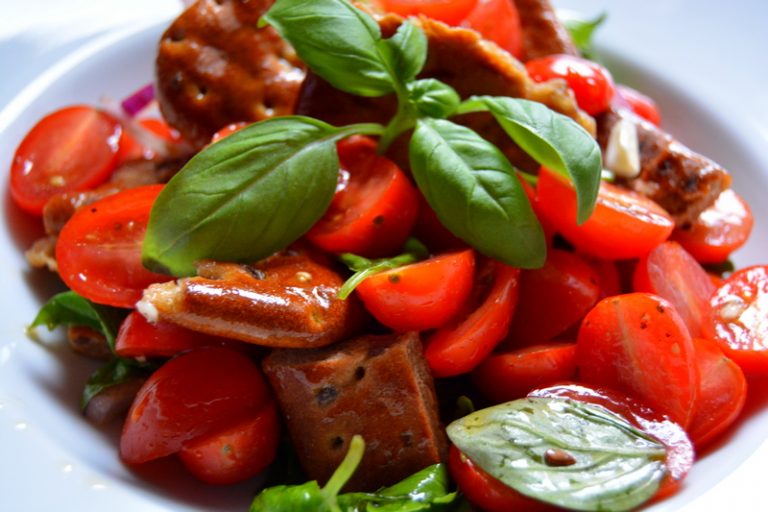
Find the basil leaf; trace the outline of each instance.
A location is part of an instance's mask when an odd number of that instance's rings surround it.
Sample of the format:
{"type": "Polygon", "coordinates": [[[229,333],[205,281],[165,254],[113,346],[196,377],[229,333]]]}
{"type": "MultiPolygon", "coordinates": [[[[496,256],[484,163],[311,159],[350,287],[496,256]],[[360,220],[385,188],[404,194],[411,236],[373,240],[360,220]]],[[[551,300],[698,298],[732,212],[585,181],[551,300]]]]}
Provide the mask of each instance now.
{"type": "Polygon", "coordinates": [[[316,481],[311,481],[300,485],[280,485],[262,490],[255,498],[251,504],[248,512],[329,512],[333,510],[326,502],[321,489],[316,481]]]}
{"type": "Polygon", "coordinates": [[[118,357],[113,359],[90,376],[85,386],[81,400],[81,408],[85,410],[90,401],[97,395],[108,388],[121,384],[131,379],[144,377],[151,373],[153,366],[139,363],[133,360],[118,357]]]}
{"type": "Polygon", "coordinates": [[[448,436],[458,449],[484,470],[522,494],[559,506],[576,510],[605,510],[620,511],[632,509],[652,497],[665,473],[665,450],[662,444],[634,427],[621,417],[599,406],[566,399],[527,398],[481,410],[452,423],[447,428],[448,436]],[[547,450],[560,451],[572,459],[572,464],[553,463],[547,450]]]}
{"type": "Polygon", "coordinates": [[[439,118],[445,118],[455,113],[461,101],[457,92],[451,87],[446,84],[435,79],[421,79],[407,84],[407,88],[409,95],[409,99],[416,107],[421,114],[428,117],[439,118]]]}
{"type": "Polygon", "coordinates": [[[495,118],[515,143],[539,163],[572,180],[576,190],[578,203],[577,221],[582,224],[589,218],[596,202],[602,168],[602,161],[600,149],[594,138],[577,123],[568,117],[551,110],[543,104],[521,99],[485,96],[472,98],[463,104],[460,111],[465,112],[483,110],[488,110],[495,118]]]}
{"type": "Polygon", "coordinates": [[[412,81],[422,69],[426,61],[427,55],[427,39],[422,29],[406,19],[398,28],[395,34],[391,38],[378,42],[380,49],[387,58],[393,77],[398,79],[401,83],[412,81]]]}
{"type": "Polygon", "coordinates": [[[143,246],[143,262],[148,268],[177,275],[194,275],[196,261],[206,258],[228,261],[256,261],[283,248],[306,232],[325,212],[334,194],[339,164],[334,141],[351,134],[375,130],[379,125],[353,125],[340,129],[311,118],[292,116],[263,121],[249,126],[198,153],[165,187],[156,201],[151,214],[143,246]]]}
{"type": "Polygon", "coordinates": [[[452,232],[486,255],[513,266],[525,268],[537,268],[543,265],[546,254],[546,245],[543,232],[511,165],[497,148],[469,129],[444,120],[422,119],[417,122],[409,147],[412,172],[419,187],[443,224],[452,232]]]}
{"type": "Polygon", "coordinates": [[[593,54],[593,36],[595,31],[607,18],[605,11],[595,18],[591,20],[583,18],[577,13],[571,11],[557,10],[557,16],[561,23],[565,26],[578,50],[585,58],[592,58],[593,54]]]}
{"type": "Polygon", "coordinates": [[[111,349],[114,350],[115,338],[120,325],[127,312],[120,309],[95,304],[71,290],[54,295],[40,310],[31,324],[30,328],[44,325],[50,330],[62,325],[67,326],[84,326],[92,328],[104,335],[111,349]]]}
{"type": "Polygon", "coordinates": [[[396,91],[389,62],[382,56],[380,27],[374,19],[348,2],[341,0],[278,0],[262,18],[260,25],[266,22],[273,26],[294,48],[301,59],[318,75],[342,91],[363,96],[381,96],[396,91]]]}

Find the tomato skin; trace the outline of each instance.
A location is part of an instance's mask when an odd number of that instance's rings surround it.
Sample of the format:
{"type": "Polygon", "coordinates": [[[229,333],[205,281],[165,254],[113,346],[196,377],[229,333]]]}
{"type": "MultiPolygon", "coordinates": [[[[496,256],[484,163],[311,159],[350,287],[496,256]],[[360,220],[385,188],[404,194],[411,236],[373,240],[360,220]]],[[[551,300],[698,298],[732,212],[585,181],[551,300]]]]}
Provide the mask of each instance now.
{"type": "Polygon", "coordinates": [[[419,194],[419,211],[417,219],[413,229],[413,236],[426,245],[432,253],[436,253],[459,250],[469,248],[466,243],[454,235],[441,223],[436,214],[429,205],[423,196],[419,194]]]}
{"type": "Polygon", "coordinates": [[[231,123],[222,128],[213,134],[210,143],[212,144],[238,131],[247,126],[249,123],[242,121],[239,122],[231,123]]]}
{"type": "Polygon", "coordinates": [[[614,260],[642,257],[668,238],[674,227],[674,222],[667,212],[651,200],[636,193],[605,182],[601,183],[600,190],[594,212],[584,224],[576,225],[576,193],[571,185],[551,171],[541,167],[537,188],[540,215],[581,252],[605,259],[614,260]],[[614,242],[621,239],[621,245],[614,242]]]}
{"type": "Polygon", "coordinates": [[[615,88],[612,76],[607,69],[596,63],[583,58],[564,54],[558,54],[531,60],[525,63],[526,68],[532,80],[539,82],[543,82],[554,79],[564,79],[573,92],[578,106],[588,114],[595,115],[605,111],[610,105],[615,93],[615,88]]]}
{"type": "Polygon", "coordinates": [[[276,406],[272,403],[268,403],[252,417],[223,429],[184,443],[179,453],[179,457],[189,471],[202,481],[215,485],[229,485],[248,479],[260,473],[268,467],[276,457],[279,440],[279,422],[276,406]]]}
{"type": "Polygon", "coordinates": [[[590,266],[597,276],[600,289],[600,299],[623,293],[623,289],[621,275],[618,267],[614,261],[607,260],[587,255],[580,255],[590,266]]]}
{"type": "MultiPolygon", "coordinates": [[[[151,159],[156,156],[155,152],[151,149],[145,147],[126,130],[123,130],[117,157],[117,166],[128,161],[139,159],[151,159]]],[[[138,125],[143,129],[160,138],[171,143],[179,143],[182,139],[180,133],[166,123],[163,119],[155,118],[146,118],[138,121],[138,125]]]]}
{"type": "Polygon", "coordinates": [[[655,496],[658,499],[675,493],[692,467],[695,459],[694,447],[686,433],[680,425],[671,420],[668,416],[656,411],[634,398],[609,388],[579,383],[565,383],[532,391],[528,396],[535,397],[566,398],[599,405],[623,417],[632,424],[655,438],[666,447],[667,453],[665,462],[668,472],[655,496]]]}
{"type": "Polygon", "coordinates": [[[242,419],[252,416],[271,399],[260,368],[245,355],[237,351],[221,347],[204,347],[184,353],[167,362],[148,378],[135,398],[124,425],[120,442],[120,456],[128,464],[138,464],[178,452],[186,442],[227,427],[242,419]]]}
{"type": "Polygon", "coordinates": [[[576,373],[576,344],[571,342],[552,342],[536,345],[508,352],[493,354],[487,358],[473,371],[472,378],[473,384],[481,391],[482,395],[493,403],[502,403],[526,396],[532,389],[562,381],[574,380],[576,373]]]}
{"type": "Polygon", "coordinates": [[[533,270],[522,270],[520,278],[520,300],[509,333],[507,345],[517,347],[546,341],[554,338],[579,321],[594,305],[600,297],[599,279],[591,266],[575,254],[561,250],[550,250],[544,268],[533,270]]]}
{"type": "Polygon", "coordinates": [[[518,59],[522,59],[522,29],[518,11],[513,0],[479,0],[471,11],[459,25],[478,31],[485,39],[495,43],[518,59]]]}
{"type": "Polygon", "coordinates": [[[97,303],[130,309],[141,297],[143,289],[151,283],[169,281],[169,276],[150,272],[141,264],[141,247],[152,206],[163,185],[149,185],[121,191],[82,208],[78,209],[62,229],[56,245],[56,258],[60,276],[67,286],[84,297],[97,303]]]}
{"type": "Polygon", "coordinates": [[[471,503],[488,512],[508,512],[512,511],[541,512],[555,511],[559,509],[521,494],[517,491],[493,477],[476,465],[457,448],[451,444],[449,451],[448,468],[451,476],[461,491],[471,503]]]}
{"type": "Polygon", "coordinates": [[[616,95],[622,98],[634,113],[657,126],[661,126],[661,115],[657,105],[653,99],[637,90],[622,84],[616,84],[616,95]]]}
{"type": "Polygon", "coordinates": [[[115,168],[122,130],[120,123],[111,116],[90,106],[78,105],[61,109],[44,117],[29,131],[16,150],[10,169],[10,185],[11,195],[17,205],[31,214],[40,216],[47,201],[52,197],[61,193],[87,190],[104,182],[115,168]]]}
{"type": "Polygon", "coordinates": [[[508,266],[494,261],[494,270],[493,283],[486,297],[477,309],[464,318],[457,318],[452,322],[434,333],[427,340],[424,355],[434,376],[439,378],[467,373],[480,364],[505,337],[517,304],[519,269],[508,266]]]}
{"type": "Polygon", "coordinates": [[[764,298],[768,291],[768,266],[758,265],[736,271],[716,290],[711,299],[711,303],[714,317],[715,339],[726,356],[733,360],[746,374],[765,375],[768,371],[768,333],[765,320],[768,315],[768,306],[764,298]]]}
{"type": "Polygon", "coordinates": [[[702,267],[677,242],[667,241],[655,248],[645,257],[640,260],[635,270],[634,291],[651,293],[661,296],[673,305],[684,321],[692,337],[711,337],[715,334],[712,325],[712,310],[709,300],[716,288],[702,267]]]}
{"type": "Polygon", "coordinates": [[[419,331],[440,327],[453,317],[465,303],[472,288],[475,260],[474,251],[470,250],[444,254],[416,263],[373,275],[361,283],[356,290],[366,308],[379,322],[398,332],[419,331]]]}
{"type": "Polygon", "coordinates": [[[324,216],[307,234],[307,239],[319,248],[332,253],[349,252],[371,258],[390,256],[400,250],[415,223],[418,212],[418,192],[403,171],[392,161],[376,153],[376,145],[369,137],[355,136],[339,142],[338,147],[341,166],[339,184],[331,204],[324,216]]]}
{"type": "Polygon", "coordinates": [[[586,316],[579,331],[577,343],[577,361],[580,378],[586,383],[613,388],[636,397],[660,412],[666,413],[684,428],[691,422],[698,393],[699,377],[695,362],[694,347],[686,326],[671,304],[660,297],[644,293],[634,293],[602,299],[586,316]]]}
{"type": "Polygon", "coordinates": [[[691,439],[698,449],[705,446],[723,432],[737,419],[743,408],[746,400],[747,384],[744,374],[738,365],[724,355],[716,342],[709,339],[699,338],[694,340],[696,356],[696,362],[699,370],[700,380],[699,396],[695,413],[688,430],[691,439]]]}
{"type": "Polygon", "coordinates": [[[377,0],[385,10],[404,16],[411,16],[422,14],[426,16],[446,23],[450,25],[455,25],[468,16],[478,2],[478,0],[377,0]]]}
{"type": "Polygon", "coordinates": [[[671,237],[679,243],[700,263],[720,263],[726,261],[730,254],[745,244],[751,233],[754,221],[751,210],[747,202],[731,189],[727,189],[720,194],[714,204],[704,211],[688,229],[676,229],[671,237]]]}
{"type": "Polygon", "coordinates": [[[172,323],[160,321],[154,324],[150,323],[138,311],[132,311],[121,324],[115,342],[115,351],[118,356],[129,358],[142,357],[170,357],[184,351],[204,346],[220,345],[229,342],[224,339],[184,328],[172,323]]]}

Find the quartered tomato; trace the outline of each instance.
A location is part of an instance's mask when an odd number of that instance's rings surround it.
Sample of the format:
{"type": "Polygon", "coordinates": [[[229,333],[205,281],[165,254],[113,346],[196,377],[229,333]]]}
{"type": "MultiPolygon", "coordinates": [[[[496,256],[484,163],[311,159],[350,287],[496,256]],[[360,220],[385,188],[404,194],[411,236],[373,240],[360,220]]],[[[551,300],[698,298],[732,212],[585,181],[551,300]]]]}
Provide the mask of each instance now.
{"type": "Polygon", "coordinates": [[[168,281],[170,276],[150,272],[141,263],[141,246],[152,206],[163,185],[149,185],[119,192],[77,210],[61,231],[56,247],[56,258],[60,277],[69,288],[92,301],[117,307],[131,308],[141,298],[142,290],[152,283],[168,281]]]}
{"type": "Polygon", "coordinates": [[[601,183],[596,206],[590,218],[582,226],[576,223],[577,200],[575,190],[565,179],[545,168],[541,168],[537,185],[539,207],[538,211],[544,218],[551,225],[581,252],[605,259],[613,260],[642,257],[668,238],[674,227],[674,222],[667,212],[650,199],[636,193],[605,182],[601,183]]]}
{"type": "Polygon", "coordinates": [[[409,16],[421,14],[426,16],[446,23],[452,25],[456,25],[462,20],[466,18],[479,1],[477,0],[378,0],[378,3],[387,11],[405,16],[409,16]]]}
{"type": "Polygon", "coordinates": [[[16,203],[27,212],[41,216],[45,203],[53,196],[63,193],[90,189],[105,181],[115,168],[122,131],[120,123],[109,114],[89,106],[72,106],[57,111],[41,119],[25,137],[17,149],[11,166],[10,183],[11,194],[16,203]]]}
{"type": "Polygon", "coordinates": [[[356,136],[339,142],[338,149],[341,166],[337,191],[329,208],[322,219],[308,232],[307,237],[315,246],[332,253],[348,252],[368,257],[388,256],[397,252],[406,240],[415,222],[418,211],[418,193],[409,179],[394,162],[376,153],[376,144],[371,138],[356,136]]]}
{"type": "Polygon", "coordinates": [[[220,347],[206,347],[187,352],[167,362],[149,377],[137,395],[126,418],[120,442],[120,453],[123,460],[131,464],[137,464],[176,453],[187,443],[206,435],[232,427],[239,422],[253,417],[271,400],[267,386],[258,366],[242,353],[231,349],[220,347]]]}
{"type": "Polygon", "coordinates": [[[634,113],[657,126],[661,125],[661,117],[660,112],[654,100],[648,96],[626,85],[616,84],[616,95],[619,96],[634,113]]]}
{"type": "Polygon", "coordinates": [[[427,330],[442,326],[456,314],[465,303],[472,288],[475,261],[474,250],[464,251],[444,254],[416,263],[373,275],[361,283],[356,290],[366,308],[379,322],[399,332],[427,330]]]}
{"type": "Polygon", "coordinates": [[[610,105],[615,93],[615,88],[612,76],[608,70],[599,64],[580,57],[562,54],[544,57],[528,61],[525,65],[529,75],[537,83],[559,78],[565,80],[574,94],[578,106],[588,114],[595,115],[605,111],[610,105]]]}

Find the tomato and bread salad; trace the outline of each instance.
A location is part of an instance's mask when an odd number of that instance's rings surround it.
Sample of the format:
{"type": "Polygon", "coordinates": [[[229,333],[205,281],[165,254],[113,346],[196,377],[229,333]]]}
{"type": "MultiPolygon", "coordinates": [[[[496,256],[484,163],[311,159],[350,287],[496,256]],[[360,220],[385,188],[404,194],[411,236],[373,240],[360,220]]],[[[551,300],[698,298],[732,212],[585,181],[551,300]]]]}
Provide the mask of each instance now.
{"type": "Polygon", "coordinates": [[[175,455],[202,482],[220,486],[254,479],[252,510],[577,510],[630,510],[678,492],[699,451],[735,426],[747,397],[749,377],[767,374],[768,265],[734,270],[727,259],[748,240],[753,223],[749,206],[730,186],[730,173],[666,133],[654,99],[614,80],[606,68],[590,59],[589,36],[602,19],[560,21],[548,0],[378,0],[354,4],[344,0],[196,0],[171,24],[159,42],[155,82],[124,101],[120,112],[93,105],[67,106],[41,119],[20,143],[10,169],[11,195],[20,209],[42,219],[47,234],[26,253],[31,266],[50,268],[70,289],[45,303],[32,326],[67,326],[72,349],[105,364],[89,378],[81,403],[84,415],[95,424],[123,421],[118,456],[130,468],[175,455]]]}

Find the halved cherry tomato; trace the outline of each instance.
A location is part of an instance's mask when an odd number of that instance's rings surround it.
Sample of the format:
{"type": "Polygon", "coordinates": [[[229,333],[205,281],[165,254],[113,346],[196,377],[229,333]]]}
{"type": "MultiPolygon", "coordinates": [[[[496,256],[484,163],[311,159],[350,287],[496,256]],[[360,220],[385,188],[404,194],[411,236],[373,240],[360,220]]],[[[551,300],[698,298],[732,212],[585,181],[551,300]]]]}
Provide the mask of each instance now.
{"type": "Polygon", "coordinates": [[[636,193],[605,182],[601,183],[596,206],[590,218],[582,225],[576,224],[576,194],[573,188],[565,179],[542,167],[537,184],[537,192],[540,207],[539,211],[549,223],[581,252],[610,260],[634,258],[643,256],[668,238],[674,227],[674,222],[667,212],[650,199],[636,193]]]}
{"type": "Polygon", "coordinates": [[[595,115],[605,111],[610,105],[615,93],[615,88],[612,76],[608,70],[601,65],[583,58],[564,54],[560,54],[529,60],[525,65],[531,79],[537,82],[542,82],[554,79],[564,79],[573,92],[578,106],[588,114],[595,115]]]}
{"type": "Polygon", "coordinates": [[[626,85],[616,84],[616,95],[622,98],[634,113],[657,126],[661,125],[661,116],[658,108],[654,100],[648,96],[626,85]]]}
{"type": "Polygon", "coordinates": [[[56,246],[56,258],[60,277],[68,287],[92,301],[113,306],[130,308],[140,299],[143,289],[152,283],[168,281],[171,277],[148,271],[141,263],[141,247],[153,203],[162,189],[163,185],[149,185],[119,192],[77,210],[61,231],[56,246]]]}
{"type": "Polygon", "coordinates": [[[476,30],[486,39],[495,43],[518,59],[522,57],[522,29],[519,14],[514,2],[510,0],[479,0],[460,25],[476,30]]]}
{"type": "Polygon", "coordinates": [[[687,427],[693,415],[698,392],[699,378],[692,341],[684,322],[669,302],[657,296],[643,293],[635,293],[607,298],[598,303],[586,316],[579,331],[577,345],[577,360],[580,378],[587,383],[610,387],[637,397],[658,411],[668,414],[683,427],[687,427]]]}
{"type": "Polygon", "coordinates": [[[710,337],[714,335],[712,324],[712,314],[710,298],[716,289],[711,280],[699,263],[676,242],[667,241],[655,248],[645,257],[640,260],[635,270],[634,291],[651,293],[661,296],[673,305],[684,321],[692,337],[710,337]]]}
{"type": "Polygon", "coordinates": [[[538,512],[545,512],[561,510],[523,495],[492,476],[476,465],[457,448],[451,444],[449,452],[448,466],[450,474],[462,492],[470,502],[485,511],[492,512],[508,512],[515,511],[538,512]]]}
{"type": "Polygon", "coordinates": [[[743,369],[744,373],[764,375],[768,372],[768,306],[768,266],[753,266],[735,272],[716,290],[711,299],[714,318],[715,339],[725,354],[743,369]]]}
{"type": "Polygon", "coordinates": [[[508,352],[493,354],[483,361],[472,373],[473,384],[478,388],[484,397],[495,403],[501,403],[526,396],[534,388],[574,379],[576,375],[576,344],[572,342],[550,342],[508,352]]]}
{"type": "Polygon", "coordinates": [[[88,106],[72,106],[54,112],[41,119],[27,134],[17,149],[10,169],[10,187],[12,197],[21,208],[30,213],[40,215],[45,204],[52,196],[67,192],[86,190],[95,187],[107,179],[115,167],[122,130],[120,123],[114,118],[104,112],[88,106]]]}
{"type": "Polygon", "coordinates": [[[441,223],[436,214],[429,205],[423,196],[419,193],[419,204],[418,215],[413,230],[413,236],[426,245],[432,253],[436,253],[463,249],[469,247],[466,243],[454,235],[441,223]]]}
{"type": "Polygon", "coordinates": [[[264,379],[258,366],[245,355],[237,351],[222,347],[204,347],[184,353],[169,361],[152,374],[139,391],[126,418],[120,442],[120,454],[123,460],[131,465],[141,463],[178,452],[186,442],[229,427],[241,420],[252,418],[271,399],[264,379]]]}
{"type": "Polygon", "coordinates": [[[694,342],[696,357],[700,378],[699,396],[695,412],[688,430],[691,439],[699,449],[714,439],[731,425],[739,415],[746,401],[747,383],[741,368],[724,355],[716,342],[709,339],[697,338],[694,342]]]}
{"type": "MultiPolygon", "coordinates": [[[[120,143],[120,147],[117,158],[118,165],[131,160],[142,159],[151,159],[155,157],[155,152],[151,149],[145,147],[135,138],[124,129],[120,143]]],[[[146,118],[138,121],[138,125],[155,136],[172,143],[176,143],[182,140],[180,133],[169,125],[164,120],[157,118],[146,118]]]]}
{"type": "Polygon", "coordinates": [[[682,245],[698,261],[702,263],[720,263],[725,261],[731,253],[745,244],[751,232],[753,225],[753,217],[749,205],[734,190],[728,189],[720,193],[714,204],[704,211],[688,229],[676,229],[671,237],[682,245]]]}
{"type": "Polygon", "coordinates": [[[220,345],[229,342],[226,339],[187,329],[172,323],[160,321],[154,324],[150,323],[137,311],[132,311],[121,324],[115,342],[115,351],[119,356],[128,358],[139,357],[170,357],[184,351],[204,346],[220,345]]]}
{"type": "Polygon", "coordinates": [[[484,360],[506,335],[517,304],[519,270],[497,262],[493,262],[493,282],[485,298],[480,306],[464,318],[457,318],[449,324],[435,332],[426,342],[425,357],[435,377],[447,377],[469,372],[484,360]]]}
{"type": "Polygon", "coordinates": [[[528,396],[543,397],[566,398],[599,405],[623,417],[632,424],[655,438],[665,446],[667,451],[665,463],[668,471],[656,495],[656,499],[675,493],[693,465],[695,457],[693,445],[682,427],[663,414],[632,397],[608,388],[583,384],[566,383],[532,391],[528,396]]]}
{"type": "Polygon", "coordinates": [[[421,14],[426,16],[446,23],[454,26],[467,17],[479,0],[377,0],[385,10],[391,12],[404,16],[409,16],[421,14]]]}
{"type": "Polygon", "coordinates": [[[216,431],[184,443],[179,453],[179,457],[189,471],[202,481],[216,485],[228,485],[248,479],[262,472],[275,458],[279,441],[279,422],[276,408],[273,403],[268,403],[253,416],[239,422],[220,431],[216,431]]]}
{"type": "Polygon", "coordinates": [[[516,347],[547,341],[557,336],[576,323],[593,307],[600,297],[599,279],[590,265],[575,254],[555,249],[550,251],[544,267],[534,270],[522,270],[520,278],[520,299],[505,346],[516,347]]]}
{"type": "Polygon", "coordinates": [[[589,255],[580,254],[580,257],[588,263],[595,273],[598,279],[598,283],[600,287],[600,299],[607,297],[621,294],[623,291],[621,275],[616,262],[599,258],[589,255]]]}
{"type": "Polygon", "coordinates": [[[390,256],[400,249],[411,231],[418,213],[418,193],[408,178],[393,161],[377,154],[375,142],[368,137],[354,136],[339,142],[338,149],[341,166],[336,194],[327,212],[307,234],[307,238],[314,244],[324,250],[334,253],[349,252],[368,257],[390,256]]]}
{"type": "Polygon", "coordinates": [[[356,290],[366,308],[379,322],[392,329],[400,332],[425,330],[440,327],[453,317],[462,307],[467,299],[472,288],[475,259],[473,249],[464,251],[444,254],[416,263],[373,275],[361,283],[356,290]]]}
{"type": "Polygon", "coordinates": [[[231,123],[214,133],[211,139],[211,143],[214,143],[238,131],[247,126],[248,126],[248,122],[240,121],[242,122],[231,123]]]}

